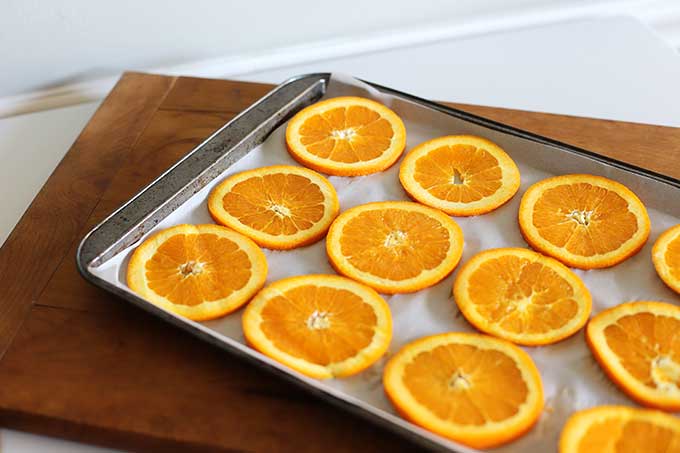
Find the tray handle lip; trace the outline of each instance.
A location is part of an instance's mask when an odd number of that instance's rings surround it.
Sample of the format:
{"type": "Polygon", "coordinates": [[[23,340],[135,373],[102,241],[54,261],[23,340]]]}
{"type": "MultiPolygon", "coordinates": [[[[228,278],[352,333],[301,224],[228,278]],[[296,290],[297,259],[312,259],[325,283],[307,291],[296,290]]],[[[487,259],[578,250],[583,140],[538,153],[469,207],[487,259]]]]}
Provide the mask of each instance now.
{"type": "Polygon", "coordinates": [[[409,101],[417,103],[465,120],[502,132],[536,142],[548,145],[601,162],[626,171],[680,188],[680,179],[657,172],[585,149],[518,128],[452,107],[413,95],[369,81],[358,79],[383,92],[397,96],[409,101]]]}
{"type": "Polygon", "coordinates": [[[211,140],[225,128],[235,122],[248,113],[256,109],[274,95],[288,86],[297,82],[308,79],[313,83],[320,82],[327,86],[331,77],[331,73],[312,73],[302,74],[288,78],[280,84],[274,87],[255,102],[240,112],[187,153],[165,170],[157,177],[138,191],[135,195],[117,208],[98,223],[81,239],[76,252],[76,266],[80,274],[87,280],[96,285],[101,286],[97,278],[88,269],[89,262],[86,262],[84,255],[84,250],[88,245],[91,238],[95,231],[115,217],[127,206],[133,203],[145,191],[160,181],[169,173],[183,162],[188,159],[199,149],[211,140]]]}

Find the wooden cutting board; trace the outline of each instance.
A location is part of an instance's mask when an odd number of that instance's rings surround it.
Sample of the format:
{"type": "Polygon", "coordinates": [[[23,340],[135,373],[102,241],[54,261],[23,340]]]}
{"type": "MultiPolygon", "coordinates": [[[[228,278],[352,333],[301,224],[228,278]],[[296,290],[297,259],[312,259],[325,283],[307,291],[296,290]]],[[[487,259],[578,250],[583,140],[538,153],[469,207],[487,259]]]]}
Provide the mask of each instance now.
{"type": "MultiPolygon", "coordinates": [[[[0,252],[0,422],[2,426],[115,447],[138,450],[207,450],[272,452],[361,451],[408,451],[414,447],[391,434],[313,398],[296,388],[193,338],[85,282],[75,269],[75,247],[87,231],[202,140],[272,88],[262,84],[126,73],[108,96],[28,209],[0,252]]],[[[457,104],[461,109],[660,172],[680,179],[680,129],[457,104]]]]}

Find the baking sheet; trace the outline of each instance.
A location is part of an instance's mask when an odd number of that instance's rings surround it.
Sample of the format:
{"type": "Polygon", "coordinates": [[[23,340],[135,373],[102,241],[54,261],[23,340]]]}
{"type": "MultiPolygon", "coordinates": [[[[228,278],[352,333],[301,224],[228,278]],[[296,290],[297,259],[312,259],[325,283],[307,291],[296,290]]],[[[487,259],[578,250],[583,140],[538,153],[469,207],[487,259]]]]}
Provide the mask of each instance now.
{"type": "MultiPolygon", "coordinates": [[[[521,172],[522,182],[519,192],[510,202],[493,212],[482,216],[456,219],[466,236],[462,263],[483,249],[512,246],[527,247],[519,231],[516,218],[520,198],[530,184],[550,176],[571,173],[588,173],[609,177],[625,184],[639,196],[648,208],[652,229],[648,243],[636,256],[611,269],[586,271],[576,270],[593,295],[593,315],[627,300],[657,300],[678,303],[680,298],[666,287],[656,275],[651,262],[651,246],[661,232],[680,221],[680,190],[665,183],[617,168],[583,156],[477,125],[394,96],[382,94],[375,89],[349,76],[333,74],[325,98],[343,95],[356,95],[374,98],[393,108],[404,120],[407,132],[407,153],[417,144],[437,136],[453,134],[476,134],[496,142],[515,160],[521,172]]],[[[413,294],[384,296],[392,310],[394,325],[393,341],[386,356],[369,369],[351,378],[320,381],[307,378],[293,371],[288,371],[312,386],[323,389],[391,422],[399,424],[454,451],[474,451],[424,431],[399,418],[383,393],[381,381],[382,369],[387,358],[405,344],[425,335],[454,331],[474,331],[459,312],[451,295],[455,272],[437,285],[413,294]]],[[[519,440],[495,450],[501,452],[556,451],[559,434],[566,419],[573,411],[601,404],[634,404],[610,383],[592,357],[581,330],[571,338],[554,345],[525,349],[533,358],[540,370],[544,386],[546,405],[540,420],[533,430],[519,440]]],[[[248,169],[275,164],[299,165],[287,154],[284,138],[285,124],[272,133],[268,139],[202,189],[148,233],[182,223],[213,223],[207,209],[206,199],[211,189],[229,175],[248,169]]],[[[341,210],[372,201],[409,200],[398,181],[399,162],[387,171],[369,176],[352,178],[330,177],[340,199],[341,210]]],[[[310,246],[286,252],[265,250],[269,266],[268,283],[285,277],[313,273],[334,273],[327,261],[324,240],[310,246]]],[[[238,311],[221,319],[202,323],[185,321],[269,363],[274,362],[245,346],[238,311]]],[[[128,258],[134,247],[130,247],[103,264],[88,269],[95,275],[127,291],[125,276],[128,258]]]]}

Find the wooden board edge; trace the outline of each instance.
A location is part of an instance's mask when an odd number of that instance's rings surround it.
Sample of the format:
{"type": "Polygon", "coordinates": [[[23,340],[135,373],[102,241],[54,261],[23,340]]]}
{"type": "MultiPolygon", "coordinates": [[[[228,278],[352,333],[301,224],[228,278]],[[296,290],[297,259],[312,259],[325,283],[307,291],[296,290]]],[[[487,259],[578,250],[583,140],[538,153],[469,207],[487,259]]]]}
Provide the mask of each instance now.
{"type": "Polygon", "coordinates": [[[83,443],[120,450],[142,452],[185,452],[210,451],[236,453],[247,453],[243,450],[225,449],[218,448],[213,444],[203,444],[150,436],[148,433],[137,433],[90,425],[83,425],[64,419],[58,419],[40,414],[28,413],[0,408],[0,425],[4,428],[63,439],[75,442],[83,443]]]}
{"type": "Polygon", "coordinates": [[[47,284],[51,276],[81,232],[82,228],[119,165],[173,85],[177,77],[157,76],[134,73],[124,73],[52,173],[0,249],[0,360],[28,314],[34,301],[47,284]],[[87,152],[93,148],[90,142],[102,136],[102,130],[109,141],[104,140],[97,148],[97,155],[87,152]],[[31,284],[26,284],[26,276],[30,276],[31,284]]]}

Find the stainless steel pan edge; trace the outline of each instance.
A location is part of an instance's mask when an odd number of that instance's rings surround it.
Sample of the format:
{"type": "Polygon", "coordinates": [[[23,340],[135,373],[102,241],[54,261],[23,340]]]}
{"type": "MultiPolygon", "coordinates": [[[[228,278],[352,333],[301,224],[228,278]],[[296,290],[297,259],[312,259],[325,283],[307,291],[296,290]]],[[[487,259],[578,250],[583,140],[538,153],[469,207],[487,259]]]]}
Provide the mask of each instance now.
{"type": "Polygon", "coordinates": [[[581,148],[520,129],[457,109],[371,82],[362,80],[383,93],[392,95],[433,109],[441,112],[488,128],[550,146],[596,161],[645,177],[665,183],[680,189],[680,180],[660,173],[655,172],[630,164],[581,148]]]}
{"type": "Polygon", "coordinates": [[[277,127],[302,107],[311,104],[324,95],[331,74],[311,74],[293,79],[279,86],[227,123],[147,186],[92,230],[81,242],[77,255],[79,269],[84,270],[82,265],[96,266],[135,242],[146,232],[223,171],[259,144],[277,127]]]}
{"type": "MultiPolygon", "coordinates": [[[[246,351],[234,344],[230,344],[196,325],[166,312],[138,297],[92,274],[88,268],[102,263],[134,243],[159,222],[228,167],[262,142],[277,127],[302,108],[316,101],[325,93],[331,76],[328,72],[296,76],[284,82],[217,131],[89,232],[80,243],[76,256],[77,269],[85,279],[207,342],[232,353],[300,387],[324,400],[400,435],[428,449],[446,451],[451,451],[439,443],[380,417],[365,409],[326,390],[311,386],[295,375],[260,359],[255,351],[246,351]]],[[[364,81],[380,91],[495,130],[555,147],[680,188],[680,180],[640,168],[538,135],[370,82],[364,81]]]]}

